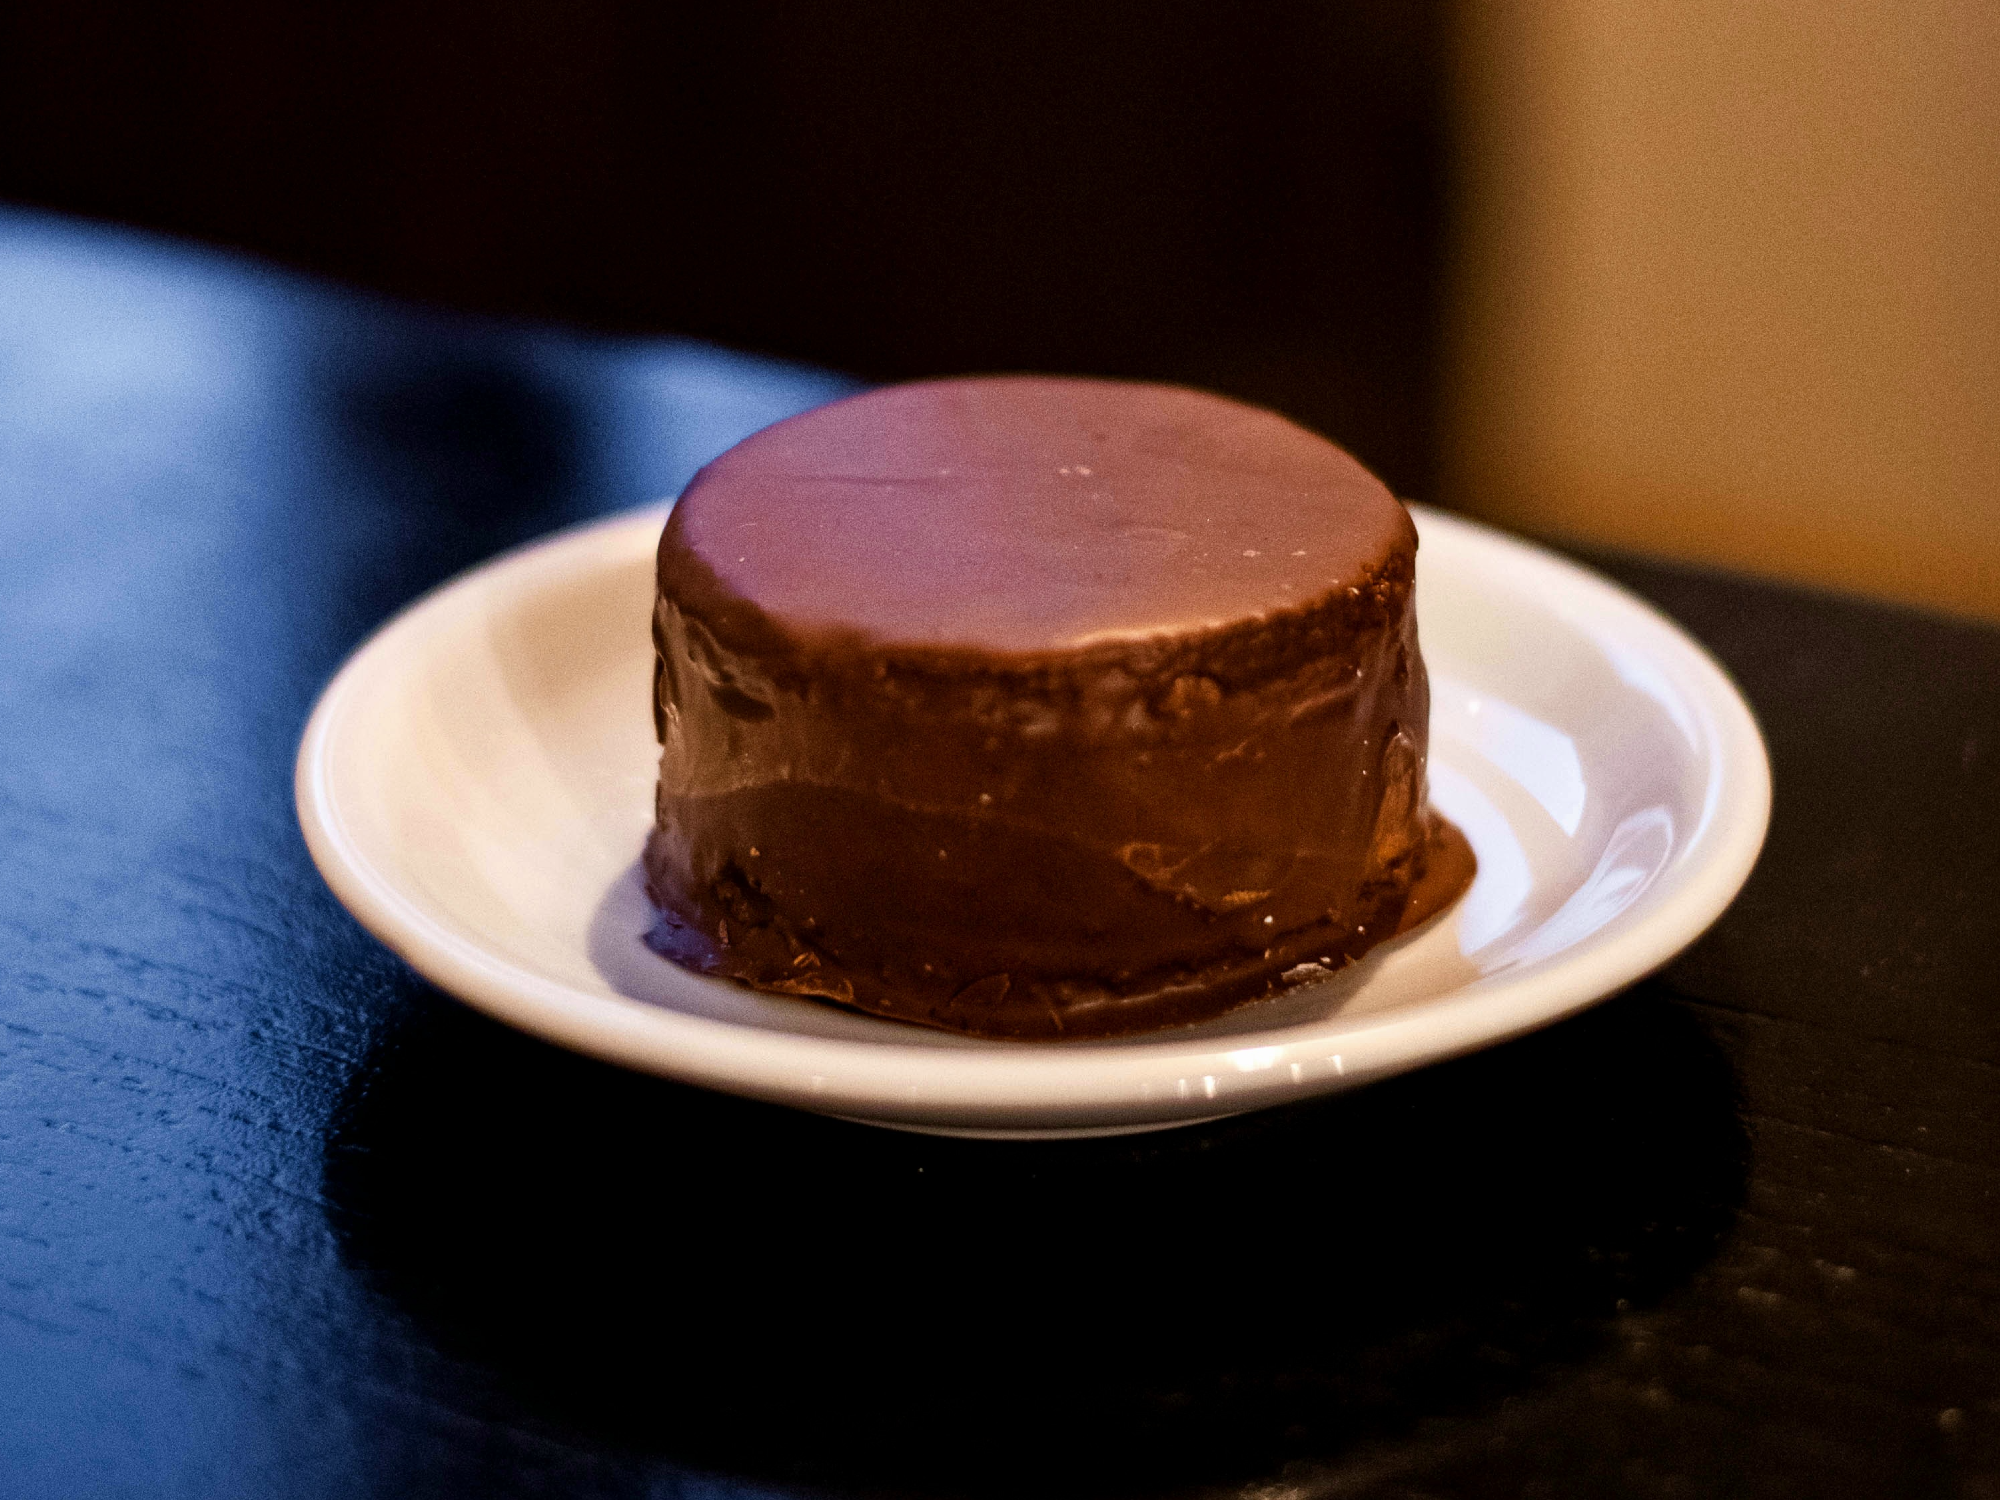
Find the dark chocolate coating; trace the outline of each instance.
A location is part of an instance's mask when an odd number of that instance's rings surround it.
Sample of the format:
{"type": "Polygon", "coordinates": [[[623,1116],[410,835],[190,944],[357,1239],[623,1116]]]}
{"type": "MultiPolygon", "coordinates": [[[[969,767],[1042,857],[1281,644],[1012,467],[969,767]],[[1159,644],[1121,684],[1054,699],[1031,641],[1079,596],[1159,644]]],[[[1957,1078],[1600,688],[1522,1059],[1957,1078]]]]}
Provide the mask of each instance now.
{"type": "Polygon", "coordinates": [[[737,446],[698,474],[671,515],[659,551],[657,721],[663,752],[648,884],[665,917],[654,944],[691,968],[982,1036],[1046,1037],[1105,1035],[1201,1019],[1270,990],[1298,963],[1341,964],[1451,900],[1471,877],[1470,850],[1423,806],[1428,694],[1411,603],[1416,533],[1403,507],[1348,454],[1275,415],[1180,387],[1012,376],[932,382],[873,391],[783,422],[737,446]]]}

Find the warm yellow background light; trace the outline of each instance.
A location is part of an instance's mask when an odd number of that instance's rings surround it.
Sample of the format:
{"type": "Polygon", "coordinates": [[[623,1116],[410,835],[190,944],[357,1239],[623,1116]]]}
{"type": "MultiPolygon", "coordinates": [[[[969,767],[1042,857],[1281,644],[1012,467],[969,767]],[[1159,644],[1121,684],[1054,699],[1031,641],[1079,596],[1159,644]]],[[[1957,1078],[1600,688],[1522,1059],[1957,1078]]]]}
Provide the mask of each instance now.
{"type": "Polygon", "coordinates": [[[1458,84],[1462,224],[1445,500],[1506,525],[1702,559],[2000,618],[2000,5],[1991,0],[1466,0],[1458,84]]]}

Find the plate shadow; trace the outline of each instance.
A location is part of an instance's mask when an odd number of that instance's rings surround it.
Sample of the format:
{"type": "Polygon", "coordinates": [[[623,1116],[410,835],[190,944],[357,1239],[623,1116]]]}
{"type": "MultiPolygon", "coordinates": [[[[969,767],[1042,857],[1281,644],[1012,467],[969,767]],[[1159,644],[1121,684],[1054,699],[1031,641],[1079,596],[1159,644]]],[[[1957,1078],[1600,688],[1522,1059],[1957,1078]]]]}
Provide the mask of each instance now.
{"type": "Polygon", "coordinates": [[[1619,1307],[1657,1302],[1711,1257],[1743,1198],[1747,1153],[1730,1066],[1692,1013],[1648,985],[1522,1041],[1342,1096],[1159,1134],[1061,1143],[993,1143],[901,1135],[707,1093],[624,1072],[519,1036],[432,993],[377,1045],[326,1140],[326,1203],[345,1256],[448,1356],[485,1368],[534,1421],[674,1465],[843,1490],[978,1494],[1132,1491],[1242,1480],[1407,1431],[1424,1417],[1480,1408],[1597,1348],[1619,1307]]]}

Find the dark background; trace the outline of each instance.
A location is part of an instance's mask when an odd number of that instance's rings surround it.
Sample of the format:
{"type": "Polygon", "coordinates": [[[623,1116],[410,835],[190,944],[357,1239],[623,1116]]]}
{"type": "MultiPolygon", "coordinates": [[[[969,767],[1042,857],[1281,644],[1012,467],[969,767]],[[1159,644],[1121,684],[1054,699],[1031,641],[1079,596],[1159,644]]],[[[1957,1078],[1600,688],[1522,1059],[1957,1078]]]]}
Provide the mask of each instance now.
{"type": "Polygon", "coordinates": [[[993,369],[1069,370],[1194,382],[1278,407],[1351,447],[1404,495],[1431,498],[1444,189],[1442,0],[1239,0],[1235,3],[1037,0],[965,7],[918,0],[685,5],[595,0],[306,7],[235,0],[131,6],[85,2],[0,8],[0,197],[170,229],[428,301],[624,330],[681,332],[881,378],[993,369]]]}

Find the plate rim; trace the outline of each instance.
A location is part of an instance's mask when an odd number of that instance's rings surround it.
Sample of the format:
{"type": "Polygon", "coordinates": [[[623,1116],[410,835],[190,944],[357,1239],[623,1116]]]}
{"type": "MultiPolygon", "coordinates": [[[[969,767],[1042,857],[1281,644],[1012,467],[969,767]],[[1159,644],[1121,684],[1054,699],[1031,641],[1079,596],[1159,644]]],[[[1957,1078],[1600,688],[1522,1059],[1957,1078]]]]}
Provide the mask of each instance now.
{"type": "Polygon", "coordinates": [[[1047,1132],[1213,1118],[1346,1088],[1502,1042],[1560,1020],[1627,987],[1672,959],[1720,917],[1752,871],[1767,833],[1772,795],[1768,753],[1753,712],[1728,673],[1700,643],[1654,606],[1581,564],[1462,516],[1411,504],[1421,534],[1457,533],[1506,557],[1511,587],[1560,582],[1558,616],[1611,618],[1637,635],[1696,709],[1710,766],[1703,819],[1648,894],[1649,908],[1602,939],[1394,1010],[1267,1032],[1176,1039],[1170,1030],[1080,1050],[1042,1042],[959,1048],[898,1039],[902,1026],[887,1021],[882,1041],[823,1037],[750,1026],[569,985],[502,960],[430,915],[372,863],[342,820],[329,767],[343,716],[366,685],[423,636],[490,597],[605,567],[604,553],[626,533],[655,535],[670,507],[657,504],[569,528],[509,550],[439,584],[378,626],[346,659],[318,697],[299,744],[294,773],[297,814],[310,855],[337,899],[377,938],[438,987],[500,1021],[586,1055],[689,1084],[879,1124],[1047,1132]]]}

